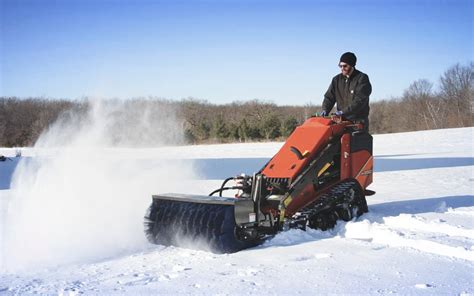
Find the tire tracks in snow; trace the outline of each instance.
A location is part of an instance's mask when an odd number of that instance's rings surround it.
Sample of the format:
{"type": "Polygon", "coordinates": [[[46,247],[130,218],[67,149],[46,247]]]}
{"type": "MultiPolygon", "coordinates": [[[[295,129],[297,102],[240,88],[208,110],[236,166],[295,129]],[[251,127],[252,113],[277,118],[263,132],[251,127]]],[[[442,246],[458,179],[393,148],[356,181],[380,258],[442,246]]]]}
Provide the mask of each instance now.
{"type": "MultiPolygon", "coordinates": [[[[344,238],[354,239],[368,241],[375,244],[380,244],[388,247],[399,248],[408,248],[427,253],[474,262],[474,230],[448,224],[445,220],[431,221],[421,216],[406,214],[402,214],[394,217],[375,218],[378,222],[373,222],[370,216],[366,219],[358,221],[354,221],[342,224],[338,231],[338,235],[344,238]],[[453,241],[461,245],[455,246],[451,245],[453,241]]],[[[452,214],[455,210],[450,209],[448,212],[452,214]]]]}

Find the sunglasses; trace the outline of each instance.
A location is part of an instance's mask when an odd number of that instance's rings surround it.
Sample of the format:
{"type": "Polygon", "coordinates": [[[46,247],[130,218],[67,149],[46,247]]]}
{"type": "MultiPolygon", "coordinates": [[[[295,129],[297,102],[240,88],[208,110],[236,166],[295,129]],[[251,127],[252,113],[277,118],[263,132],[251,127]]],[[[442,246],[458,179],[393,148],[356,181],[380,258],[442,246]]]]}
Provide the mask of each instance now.
{"type": "Polygon", "coordinates": [[[340,69],[341,68],[347,68],[351,65],[345,64],[343,65],[338,65],[340,69]]]}

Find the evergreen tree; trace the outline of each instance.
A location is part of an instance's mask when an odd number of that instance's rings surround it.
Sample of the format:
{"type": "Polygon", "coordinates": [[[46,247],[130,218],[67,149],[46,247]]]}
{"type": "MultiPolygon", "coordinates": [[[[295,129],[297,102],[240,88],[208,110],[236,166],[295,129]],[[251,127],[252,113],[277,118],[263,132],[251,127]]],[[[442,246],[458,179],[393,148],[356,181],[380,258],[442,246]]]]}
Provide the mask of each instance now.
{"type": "Polygon", "coordinates": [[[200,141],[208,139],[210,135],[210,127],[208,123],[204,121],[202,121],[194,128],[193,135],[196,137],[194,138],[200,141]]]}
{"type": "Polygon", "coordinates": [[[211,131],[211,137],[221,141],[224,140],[229,137],[230,134],[225,122],[222,116],[220,115],[214,119],[211,131]]]}
{"type": "Polygon", "coordinates": [[[290,116],[284,121],[281,127],[281,135],[286,138],[287,137],[291,134],[298,125],[298,121],[297,120],[294,116],[290,116]]]}
{"type": "Polygon", "coordinates": [[[249,138],[249,126],[245,118],[243,118],[240,123],[238,129],[238,136],[240,141],[247,141],[249,138]]]}
{"type": "Polygon", "coordinates": [[[266,140],[274,139],[280,136],[280,130],[281,122],[279,118],[276,114],[270,114],[269,116],[265,117],[263,121],[261,126],[261,130],[266,140]]]}

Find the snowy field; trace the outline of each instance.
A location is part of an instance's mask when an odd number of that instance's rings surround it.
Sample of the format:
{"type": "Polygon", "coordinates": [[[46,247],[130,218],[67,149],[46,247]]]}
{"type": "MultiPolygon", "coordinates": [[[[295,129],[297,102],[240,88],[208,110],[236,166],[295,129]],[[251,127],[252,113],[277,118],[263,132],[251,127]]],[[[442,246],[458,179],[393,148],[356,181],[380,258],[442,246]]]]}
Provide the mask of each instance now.
{"type": "MultiPolygon", "coordinates": [[[[206,251],[150,245],[146,242],[142,230],[142,217],[154,193],[173,192],[207,194],[221,184],[220,180],[232,175],[256,171],[278,150],[282,143],[236,144],[170,147],[149,149],[117,149],[83,146],[79,142],[64,149],[48,149],[40,146],[22,151],[23,157],[0,162],[0,248],[0,295],[36,294],[47,295],[176,294],[221,295],[248,294],[271,295],[306,295],[329,294],[382,295],[395,293],[403,295],[474,295],[474,174],[473,127],[374,136],[375,169],[374,182],[369,188],[378,193],[368,198],[369,212],[353,222],[339,223],[335,229],[326,232],[292,230],[278,235],[261,246],[232,254],[214,254],[206,251]]],[[[15,156],[15,149],[0,149],[0,155],[15,156]]]]}

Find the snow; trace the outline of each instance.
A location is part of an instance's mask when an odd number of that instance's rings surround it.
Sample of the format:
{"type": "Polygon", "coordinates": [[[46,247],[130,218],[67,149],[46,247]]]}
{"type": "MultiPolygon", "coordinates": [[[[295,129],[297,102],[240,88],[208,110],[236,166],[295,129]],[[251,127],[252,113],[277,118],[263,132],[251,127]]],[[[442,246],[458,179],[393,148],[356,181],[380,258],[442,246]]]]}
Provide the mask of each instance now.
{"type": "Polygon", "coordinates": [[[66,149],[22,148],[22,158],[14,158],[16,149],[0,149],[0,154],[12,157],[12,161],[0,162],[0,222],[2,257],[0,268],[0,294],[10,295],[23,294],[71,295],[83,294],[169,294],[226,295],[241,294],[296,295],[333,294],[472,295],[474,291],[474,174],[473,128],[462,128],[381,135],[374,135],[375,171],[374,182],[370,187],[377,194],[368,198],[369,212],[353,222],[340,222],[330,231],[306,230],[291,230],[281,233],[260,246],[233,254],[215,254],[201,250],[150,245],[145,240],[141,229],[142,217],[153,194],[166,191],[205,194],[216,188],[225,177],[243,172],[250,173],[257,170],[281,147],[282,143],[260,143],[143,148],[97,148],[89,151],[79,145],[71,145],[66,149]]]}

